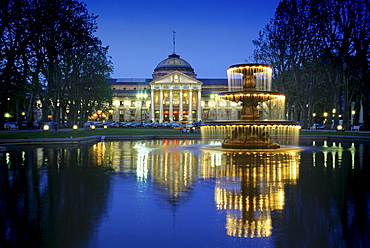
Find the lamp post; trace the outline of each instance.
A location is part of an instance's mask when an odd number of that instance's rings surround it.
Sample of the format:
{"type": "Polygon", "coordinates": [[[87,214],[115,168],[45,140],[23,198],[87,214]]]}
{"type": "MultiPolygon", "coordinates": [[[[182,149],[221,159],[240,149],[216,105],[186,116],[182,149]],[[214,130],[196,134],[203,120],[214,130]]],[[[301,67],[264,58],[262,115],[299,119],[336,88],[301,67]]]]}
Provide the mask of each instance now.
{"type": "Polygon", "coordinates": [[[149,95],[145,92],[140,92],[136,94],[136,98],[141,101],[140,110],[140,116],[141,128],[143,125],[143,105],[145,100],[148,96],[149,95]]]}

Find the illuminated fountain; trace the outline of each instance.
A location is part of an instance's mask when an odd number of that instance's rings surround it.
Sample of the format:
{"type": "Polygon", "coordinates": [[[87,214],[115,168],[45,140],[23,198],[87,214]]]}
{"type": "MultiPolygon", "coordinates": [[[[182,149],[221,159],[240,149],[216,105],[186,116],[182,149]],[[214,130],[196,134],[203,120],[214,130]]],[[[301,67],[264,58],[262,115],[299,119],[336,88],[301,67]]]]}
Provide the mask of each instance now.
{"type": "Polygon", "coordinates": [[[202,135],[204,141],[209,142],[216,139],[221,140],[223,148],[241,149],[273,149],[280,148],[280,144],[298,145],[298,141],[300,126],[296,123],[285,120],[285,95],[278,92],[271,91],[271,82],[272,68],[268,66],[260,64],[238,64],[232,66],[228,69],[229,91],[218,94],[219,99],[225,100],[237,103],[242,106],[240,120],[230,120],[207,122],[201,127],[202,135]]]}

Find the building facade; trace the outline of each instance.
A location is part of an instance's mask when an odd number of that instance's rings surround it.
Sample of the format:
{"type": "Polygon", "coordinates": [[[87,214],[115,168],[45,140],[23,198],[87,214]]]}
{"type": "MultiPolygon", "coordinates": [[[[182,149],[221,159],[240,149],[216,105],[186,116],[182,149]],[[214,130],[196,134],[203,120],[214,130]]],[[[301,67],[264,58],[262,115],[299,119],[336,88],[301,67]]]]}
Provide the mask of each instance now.
{"type": "Polygon", "coordinates": [[[222,100],[217,98],[217,94],[221,92],[228,91],[228,82],[227,78],[221,79],[198,79],[193,69],[189,63],[176,54],[171,54],[157,65],[150,79],[134,79],[136,78],[115,79],[109,80],[114,90],[113,106],[109,113],[109,119],[118,122],[145,121],[150,122],[192,121],[227,120],[234,120],[239,118],[241,108],[238,104],[222,100]]]}

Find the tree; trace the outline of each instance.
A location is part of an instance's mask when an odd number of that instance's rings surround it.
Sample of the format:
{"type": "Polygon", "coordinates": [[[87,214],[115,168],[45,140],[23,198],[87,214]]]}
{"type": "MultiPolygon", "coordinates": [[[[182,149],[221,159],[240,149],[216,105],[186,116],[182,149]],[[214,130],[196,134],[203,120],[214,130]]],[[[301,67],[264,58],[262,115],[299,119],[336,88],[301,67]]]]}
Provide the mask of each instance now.
{"type": "Polygon", "coordinates": [[[113,67],[107,55],[107,48],[103,47],[100,40],[93,35],[96,30],[96,16],[90,15],[86,9],[86,5],[75,0],[23,0],[15,1],[9,0],[0,3],[0,31],[2,35],[0,39],[0,81],[5,91],[0,92],[0,119],[9,106],[6,99],[11,99],[14,111],[21,105],[23,109],[28,109],[29,120],[33,117],[32,111],[37,107],[42,109],[44,122],[51,115],[53,121],[61,121],[70,102],[69,98],[71,85],[87,84],[93,81],[95,85],[88,88],[99,88],[101,92],[97,95],[87,94],[83,91],[79,91],[80,96],[87,102],[92,102],[101,105],[113,95],[107,82],[113,67]],[[85,74],[88,69],[90,74],[85,74]],[[97,87],[95,84],[102,84],[97,87]],[[83,65],[83,70],[79,68],[83,65]]]}
{"type": "MultiPolygon", "coordinates": [[[[260,34],[260,38],[253,42],[256,47],[255,56],[256,61],[264,60],[276,68],[275,73],[276,88],[287,90],[288,104],[295,107],[295,117],[299,113],[304,127],[312,124],[311,114],[315,111],[325,111],[331,113],[332,108],[343,114],[343,126],[348,126],[350,114],[350,102],[354,101],[358,107],[361,102],[365,113],[364,118],[365,123],[369,123],[369,102],[368,98],[369,90],[368,82],[369,68],[369,23],[370,3],[366,0],[352,0],[348,1],[330,0],[323,1],[315,0],[282,0],[279,4],[273,19],[260,34]],[[355,99],[360,93],[361,97],[355,99]]],[[[329,129],[332,117],[330,113],[327,123],[329,129]]],[[[335,115],[335,124],[338,124],[338,115],[335,115]]]]}

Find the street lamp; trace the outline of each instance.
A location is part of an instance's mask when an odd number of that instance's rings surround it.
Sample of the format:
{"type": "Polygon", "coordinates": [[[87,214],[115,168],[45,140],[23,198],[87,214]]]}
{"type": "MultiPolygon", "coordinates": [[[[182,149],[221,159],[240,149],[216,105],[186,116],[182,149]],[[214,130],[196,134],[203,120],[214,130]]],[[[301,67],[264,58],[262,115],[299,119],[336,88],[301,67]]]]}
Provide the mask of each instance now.
{"type": "Polygon", "coordinates": [[[145,92],[140,92],[136,94],[136,98],[141,101],[140,112],[140,118],[141,126],[143,126],[143,105],[145,100],[148,96],[149,95],[145,92]]]}

